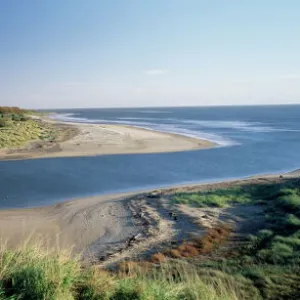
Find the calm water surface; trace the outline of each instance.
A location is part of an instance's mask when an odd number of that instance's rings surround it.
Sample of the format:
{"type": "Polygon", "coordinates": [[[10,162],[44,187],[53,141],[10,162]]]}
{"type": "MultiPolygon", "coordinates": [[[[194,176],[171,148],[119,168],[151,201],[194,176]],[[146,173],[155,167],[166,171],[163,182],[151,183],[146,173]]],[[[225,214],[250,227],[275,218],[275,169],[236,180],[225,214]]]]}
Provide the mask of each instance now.
{"type": "Polygon", "coordinates": [[[165,186],[175,184],[220,180],[270,172],[282,172],[299,168],[300,156],[300,106],[292,106],[227,107],[193,108],[106,109],[71,110],[57,111],[55,118],[73,122],[112,123],[132,125],[161,131],[172,132],[211,140],[220,144],[218,148],[177,153],[126,155],[111,155],[95,157],[67,158],[58,158],[0,162],[0,208],[19,207],[30,207],[51,204],[70,198],[155,187],[165,186]]]}

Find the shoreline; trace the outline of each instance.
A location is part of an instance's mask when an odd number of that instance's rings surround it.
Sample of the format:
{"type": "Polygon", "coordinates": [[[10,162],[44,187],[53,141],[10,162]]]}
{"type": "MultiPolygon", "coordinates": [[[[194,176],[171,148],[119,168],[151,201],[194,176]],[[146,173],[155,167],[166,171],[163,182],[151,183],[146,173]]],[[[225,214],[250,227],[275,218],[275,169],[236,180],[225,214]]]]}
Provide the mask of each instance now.
{"type": "Polygon", "coordinates": [[[34,147],[34,140],[22,149],[0,149],[0,160],[15,160],[45,158],[70,157],[78,157],[108,155],[131,154],[166,153],[189,151],[213,148],[217,146],[217,143],[173,133],[168,133],[126,125],[101,124],[79,123],[75,123],[58,121],[47,118],[41,118],[42,122],[53,124],[61,135],[57,140],[50,143],[44,143],[40,141],[35,141],[39,144],[34,147]]]}
{"type": "Polygon", "coordinates": [[[8,246],[15,247],[24,242],[29,240],[33,242],[40,239],[47,240],[48,245],[53,245],[63,248],[73,249],[74,253],[81,253],[83,257],[89,260],[93,257],[97,257],[119,253],[129,237],[136,236],[142,236],[144,241],[150,247],[149,243],[169,238],[166,234],[169,227],[165,225],[166,220],[158,216],[148,204],[154,205],[160,200],[179,192],[191,192],[232,187],[247,184],[259,184],[277,182],[285,180],[300,178],[300,169],[289,173],[259,175],[238,179],[226,180],[210,183],[179,185],[156,189],[148,189],[140,191],[73,199],[49,206],[43,207],[0,210],[0,238],[4,241],[8,241],[8,246]],[[142,224],[137,223],[136,214],[142,210],[148,219],[142,224]]]}

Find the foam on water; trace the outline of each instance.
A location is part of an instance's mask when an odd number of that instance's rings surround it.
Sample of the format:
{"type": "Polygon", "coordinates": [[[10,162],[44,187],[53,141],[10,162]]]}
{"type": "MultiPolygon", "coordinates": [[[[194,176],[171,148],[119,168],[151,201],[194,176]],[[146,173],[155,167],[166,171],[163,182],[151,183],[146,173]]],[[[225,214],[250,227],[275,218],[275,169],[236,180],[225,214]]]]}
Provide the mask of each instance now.
{"type": "Polygon", "coordinates": [[[183,135],[189,137],[196,138],[213,142],[221,146],[227,146],[234,145],[238,144],[238,143],[230,139],[214,133],[209,133],[197,130],[192,130],[186,127],[184,123],[186,123],[179,120],[168,118],[164,119],[156,118],[118,118],[118,120],[98,119],[90,119],[86,118],[76,117],[76,114],[69,113],[65,114],[58,114],[52,115],[52,118],[62,121],[84,123],[98,123],[117,124],[121,124],[134,126],[140,128],[154,130],[160,132],[178,134],[183,135]],[[145,122],[145,120],[154,121],[152,120],[167,121],[171,121],[177,124],[167,124],[156,122],[157,123],[149,122],[145,122]]]}
{"type": "Polygon", "coordinates": [[[220,181],[231,178],[239,178],[255,174],[280,173],[299,168],[300,154],[300,124],[299,120],[300,110],[300,105],[285,106],[185,108],[149,109],[143,108],[131,109],[91,109],[61,110],[51,117],[59,120],[71,122],[124,124],[164,132],[172,133],[214,141],[223,146],[239,143],[236,147],[218,147],[207,150],[169,153],[112,155],[89,157],[55,158],[45,158],[33,160],[7,161],[0,162],[1,177],[0,184],[0,208],[14,207],[39,206],[46,204],[52,204],[62,200],[101,194],[111,192],[131,190],[142,190],[147,187],[156,188],[160,186],[174,185],[192,182],[199,182],[220,181]]]}
{"type": "MultiPolygon", "coordinates": [[[[292,131],[298,131],[298,130],[279,128],[275,128],[259,122],[250,122],[235,120],[237,121],[211,120],[192,120],[194,119],[186,120],[173,118],[145,117],[146,118],[138,117],[119,117],[115,119],[93,119],[80,117],[75,113],[65,113],[61,114],[57,114],[50,116],[55,119],[62,121],[84,123],[92,123],[121,124],[134,126],[140,128],[154,130],[159,132],[163,132],[183,135],[189,137],[207,140],[215,143],[221,146],[231,146],[241,144],[229,137],[223,135],[224,133],[224,129],[229,129],[238,132],[260,133],[292,131]]],[[[159,111],[148,110],[142,111],[143,110],[137,112],[158,113],[159,111]]],[[[167,111],[160,111],[162,114],[167,111]]]]}
{"type": "MultiPolygon", "coordinates": [[[[196,120],[186,120],[170,118],[164,118],[163,120],[167,121],[178,124],[179,123],[194,125],[205,128],[220,129],[234,129],[239,131],[254,132],[272,132],[281,131],[279,132],[286,131],[288,132],[293,131],[299,131],[295,130],[280,128],[274,128],[263,124],[259,122],[253,122],[233,121],[211,120],[202,121],[196,120]]],[[[145,120],[149,121],[158,120],[162,120],[161,118],[149,118],[127,117],[120,117],[119,120],[145,120]]]]}

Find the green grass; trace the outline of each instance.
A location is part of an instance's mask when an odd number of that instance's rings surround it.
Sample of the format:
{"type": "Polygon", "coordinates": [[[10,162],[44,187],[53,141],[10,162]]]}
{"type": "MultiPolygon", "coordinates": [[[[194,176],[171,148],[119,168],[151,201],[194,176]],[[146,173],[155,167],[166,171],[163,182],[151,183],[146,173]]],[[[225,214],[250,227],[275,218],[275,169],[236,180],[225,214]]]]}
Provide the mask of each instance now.
{"type": "Polygon", "coordinates": [[[191,267],[183,265],[176,268],[176,274],[174,278],[174,270],[167,266],[155,269],[147,272],[137,269],[129,274],[119,273],[110,273],[93,266],[85,266],[77,259],[72,258],[66,253],[57,254],[45,251],[42,247],[37,246],[13,251],[3,248],[0,253],[0,299],[52,300],[66,300],[70,299],[93,300],[178,300],[188,299],[193,300],[231,300],[244,299],[237,296],[238,289],[228,285],[220,279],[208,280],[204,281],[191,267]]]}
{"type": "MultiPolygon", "coordinates": [[[[237,203],[263,205],[265,212],[265,228],[263,228],[255,234],[248,237],[248,242],[239,248],[231,250],[226,249],[220,252],[215,258],[209,256],[204,260],[195,260],[194,264],[200,270],[210,270],[210,272],[220,271],[228,278],[232,277],[250,280],[250,286],[260,292],[259,293],[258,299],[296,299],[300,298],[300,188],[298,180],[288,180],[281,183],[254,185],[247,185],[236,188],[232,188],[221,190],[192,193],[182,193],[174,195],[172,199],[175,204],[181,204],[190,205],[196,207],[226,207],[231,206],[237,203]]],[[[254,296],[248,299],[256,299],[254,296]]]]}
{"type": "Polygon", "coordinates": [[[47,252],[39,246],[12,251],[4,248],[0,252],[0,300],[9,299],[13,300],[20,299],[43,299],[58,300],[62,299],[103,300],[224,300],[299,299],[300,291],[300,201],[300,191],[298,182],[292,180],[281,184],[275,184],[250,186],[198,193],[187,193],[174,195],[174,203],[184,203],[197,206],[220,206],[225,207],[236,203],[245,204],[249,203],[264,204],[266,219],[265,227],[249,237],[247,242],[238,248],[234,247],[216,249],[213,253],[187,259],[168,259],[166,263],[157,264],[146,270],[139,265],[127,271],[109,272],[100,269],[95,266],[84,265],[79,259],[72,258],[66,253],[47,252]]]}
{"type": "Polygon", "coordinates": [[[27,112],[22,111],[17,113],[16,112],[12,113],[1,113],[1,106],[0,108],[0,149],[3,148],[9,149],[14,148],[19,148],[23,146],[30,141],[41,140],[46,140],[50,141],[55,139],[56,134],[52,127],[48,124],[43,124],[37,120],[34,120],[27,117],[27,112]]]}
{"type": "Polygon", "coordinates": [[[299,189],[289,183],[284,184],[286,185],[278,184],[249,185],[209,191],[204,191],[189,193],[177,193],[171,198],[175,204],[184,204],[199,207],[227,207],[236,204],[245,204],[249,203],[262,204],[268,204],[270,201],[274,203],[279,207],[287,212],[294,212],[295,210],[299,210],[300,204],[300,196],[299,189]]]}
{"type": "Polygon", "coordinates": [[[251,195],[246,191],[241,188],[231,188],[224,190],[218,190],[202,192],[194,193],[177,193],[173,198],[174,203],[179,204],[185,204],[198,207],[206,207],[210,206],[215,207],[226,207],[235,203],[249,203],[251,199],[250,198],[251,195]]]}

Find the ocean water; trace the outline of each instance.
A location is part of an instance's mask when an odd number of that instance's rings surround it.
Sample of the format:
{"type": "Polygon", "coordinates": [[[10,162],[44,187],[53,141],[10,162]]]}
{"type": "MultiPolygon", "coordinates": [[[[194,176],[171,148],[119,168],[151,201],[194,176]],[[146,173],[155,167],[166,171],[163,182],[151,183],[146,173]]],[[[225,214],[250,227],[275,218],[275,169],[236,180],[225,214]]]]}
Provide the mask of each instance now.
{"type": "Polygon", "coordinates": [[[63,200],[92,195],[161,187],[177,184],[215,181],[219,180],[243,177],[257,174],[286,172],[300,167],[300,105],[288,106],[261,106],[227,107],[171,108],[101,109],[59,110],[52,116],[57,119],[74,122],[107,123],[131,125],[166,132],[170,132],[213,141],[217,143],[217,148],[176,153],[111,155],[93,157],[63,158],[11,161],[0,161],[0,208],[41,206],[56,203],[63,200]]]}

